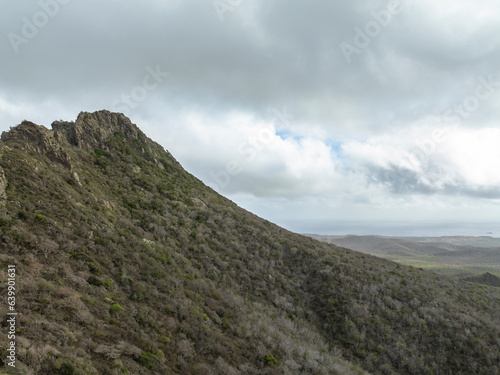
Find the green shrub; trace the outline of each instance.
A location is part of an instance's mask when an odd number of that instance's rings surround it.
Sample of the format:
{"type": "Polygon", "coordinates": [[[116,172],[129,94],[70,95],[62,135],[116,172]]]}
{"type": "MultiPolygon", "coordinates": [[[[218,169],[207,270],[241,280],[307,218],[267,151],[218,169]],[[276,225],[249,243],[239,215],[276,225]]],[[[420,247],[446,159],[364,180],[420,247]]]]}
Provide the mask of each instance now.
{"type": "Polygon", "coordinates": [[[203,213],[198,213],[195,218],[195,222],[196,221],[200,223],[205,223],[207,220],[207,215],[203,213]]]}
{"type": "Polygon", "coordinates": [[[110,279],[106,278],[102,280],[101,281],[101,285],[105,287],[107,290],[108,288],[108,290],[113,288],[113,283],[110,279]]]}
{"type": "Polygon", "coordinates": [[[97,286],[101,286],[103,285],[100,279],[93,275],[91,275],[87,280],[87,282],[91,285],[97,286]]]}
{"type": "Polygon", "coordinates": [[[114,303],[110,306],[109,311],[111,313],[118,311],[121,311],[125,310],[119,305],[115,303],[114,303]]]}
{"type": "Polygon", "coordinates": [[[0,219],[0,227],[4,227],[7,228],[11,226],[12,225],[12,221],[7,219],[1,218],[0,219]]]}
{"type": "Polygon", "coordinates": [[[278,361],[276,360],[272,354],[269,354],[265,356],[264,360],[266,365],[269,366],[273,366],[278,364],[278,361]]]}
{"type": "Polygon", "coordinates": [[[139,363],[144,367],[151,370],[155,368],[158,357],[152,353],[151,352],[143,351],[140,358],[138,360],[139,363]]]}
{"type": "Polygon", "coordinates": [[[89,268],[90,271],[95,274],[100,274],[100,267],[93,259],[89,257],[89,261],[88,259],[85,263],[89,268]]]}
{"type": "Polygon", "coordinates": [[[75,369],[73,365],[68,363],[63,363],[59,369],[58,370],[57,374],[60,375],[74,375],[75,373],[75,369]]]}
{"type": "Polygon", "coordinates": [[[48,220],[46,216],[45,218],[45,216],[41,214],[35,213],[34,215],[35,221],[42,223],[46,223],[48,220]]]}
{"type": "Polygon", "coordinates": [[[99,157],[103,156],[109,159],[111,158],[111,154],[108,152],[104,150],[97,148],[96,149],[95,147],[94,152],[97,157],[99,157]]]}
{"type": "Polygon", "coordinates": [[[107,240],[102,238],[97,237],[94,239],[94,243],[98,245],[106,246],[108,243],[108,241],[107,240]]]}

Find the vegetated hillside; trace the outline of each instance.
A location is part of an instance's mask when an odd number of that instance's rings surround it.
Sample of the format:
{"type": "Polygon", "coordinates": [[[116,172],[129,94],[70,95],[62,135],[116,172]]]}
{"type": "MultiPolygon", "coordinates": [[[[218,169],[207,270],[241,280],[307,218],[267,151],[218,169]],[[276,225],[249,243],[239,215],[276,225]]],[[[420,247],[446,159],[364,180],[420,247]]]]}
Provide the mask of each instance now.
{"type": "MultiPolygon", "coordinates": [[[[500,366],[500,298],[497,289],[469,284],[325,243],[287,231],[240,208],[187,173],[166,150],[150,140],[123,115],[104,111],[80,114],[75,122],[55,122],[50,130],[26,121],[1,137],[0,148],[0,267],[16,264],[18,324],[16,334],[16,369],[0,368],[3,373],[40,374],[364,374],[498,374],[500,366]]],[[[4,318],[0,334],[1,358],[6,358],[8,324],[4,318]]],[[[2,316],[6,317],[7,275],[1,272],[2,316]]]]}

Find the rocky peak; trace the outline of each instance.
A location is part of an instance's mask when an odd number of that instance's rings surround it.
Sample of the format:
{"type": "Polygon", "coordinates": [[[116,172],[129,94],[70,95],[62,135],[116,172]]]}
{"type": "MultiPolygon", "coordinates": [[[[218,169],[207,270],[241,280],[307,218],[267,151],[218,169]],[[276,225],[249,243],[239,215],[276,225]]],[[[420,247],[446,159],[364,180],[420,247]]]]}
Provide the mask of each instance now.
{"type": "Polygon", "coordinates": [[[34,145],[38,147],[42,148],[46,147],[49,140],[52,136],[51,131],[43,126],[35,124],[29,121],[25,121],[20,124],[7,132],[2,132],[1,138],[3,142],[4,141],[16,140],[23,141],[30,141],[34,145]]]}
{"type": "Polygon", "coordinates": [[[81,112],[75,122],[58,121],[52,122],[52,131],[45,127],[26,120],[9,131],[2,133],[1,140],[5,142],[10,141],[23,143],[23,147],[27,148],[31,148],[45,155],[51,160],[59,163],[65,166],[66,168],[71,169],[71,162],[67,153],[63,150],[63,146],[69,144],[86,149],[105,148],[105,142],[111,138],[117,132],[121,133],[126,138],[130,140],[138,138],[143,134],[126,116],[120,113],[113,113],[106,110],[102,110],[93,113],[81,112]]]}
{"type": "Polygon", "coordinates": [[[146,159],[152,162],[162,169],[165,167],[156,159],[164,152],[174,163],[178,164],[171,154],[161,146],[147,138],[143,132],[127,117],[120,113],[115,113],[105,110],[94,112],[81,112],[75,122],[55,121],[51,124],[52,130],[25,120],[19,125],[6,132],[2,132],[1,141],[19,143],[22,148],[35,150],[45,155],[51,160],[71,169],[71,164],[68,147],[74,146],[92,151],[97,148],[113,152],[109,147],[110,142],[118,132],[122,139],[131,143],[135,140],[140,140],[134,144],[146,159]]]}
{"type": "Polygon", "coordinates": [[[79,147],[92,149],[97,148],[103,148],[104,142],[108,140],[117,132],[121,133],[127,138],[131,140],[137,138],[140,131],[126,116],[120,113],[113,113],[106,110],[103,110],[92,113],[86,112],[81,112],[78,116],[76,122],[69,122],[57,121],[51,124],[55,134],[62,136],[71,144],[79,147]]]}

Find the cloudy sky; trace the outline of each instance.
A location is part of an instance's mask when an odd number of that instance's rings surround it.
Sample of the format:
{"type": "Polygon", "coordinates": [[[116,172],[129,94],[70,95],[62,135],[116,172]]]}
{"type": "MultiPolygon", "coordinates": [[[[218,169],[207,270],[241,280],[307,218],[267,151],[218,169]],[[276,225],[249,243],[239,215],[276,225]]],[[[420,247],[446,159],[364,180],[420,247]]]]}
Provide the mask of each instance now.
{"type": "Polygon", "coordinates": [[[290,229],[301,232],[355,232],[364,225],[395,226],[399,224],[436,226],[440,223],[459,222],[467,233],[467,223],[499,222],[500,194],[500,7],[495,0],[432,1],[428,0],[289,1],[241,0],[96,1],[92,0],[3,1],[0,21],[0,131],[27,119],[49,127],[53,120],[74,120],[79,112],[106,109],[124,113],[145,132],[171,152],[187,170],[224,195],[249,210],[290,229]]]}

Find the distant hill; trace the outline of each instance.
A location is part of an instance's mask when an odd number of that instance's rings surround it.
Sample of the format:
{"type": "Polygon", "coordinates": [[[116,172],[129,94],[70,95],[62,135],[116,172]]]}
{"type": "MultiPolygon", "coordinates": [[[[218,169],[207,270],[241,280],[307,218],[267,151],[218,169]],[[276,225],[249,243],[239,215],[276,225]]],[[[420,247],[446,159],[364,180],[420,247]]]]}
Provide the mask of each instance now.
{"type": "Polygon", "coordinates": [[[463,277],[477,276],[485,272],[490,272],[500,276],[500,239],[489,237],[472,237],[468,236],[460,237],[396,237],[374,236],[359,236],[351,235],[343,236],[309,235],[311,237],[322,241],[349,248],[396,261],[405,264],[431,269],[436,272],[463,277]]]}
{"type": "MultiPolygon", "coordinates": [[[[389,261],[292,233],[242,209],[185,171],[169,152],[151,140],[124,115],[105,111],[79,114],[75,122],[55,121],[51,129],[26,121],[2,134],[0,145],[0,268],[1,313],[4,318],[0,330],[0,373],[67,375],[102,374],[379,374],[498,374],[500,370],[500,296],[498,288],[484,287],[389,261]],[[16,328],[11,332],[7,306],[9,266],[15,266],[16,328]],[[15,370],[8,365],[11,341],[15,341],[15,370]],[[14,331],[15,339],[7,336],[14,331]]],[[[393,243],[393,254],[432,253],[435,245],[422,244],[416,251],[403,241],[393,243]]]]}
{"type": "Polygon", "coordinates": [[[443,251],[443,248],[429,244],[416,242],[412,242],[402,238],[397,238],[377,236],[358,236],[354,235],[342,236],[310,235],[310,236],[319,240],[335,244],[339,246],[347,247],[375,255],[410,256],[418,256],[424,254],[432,254],[438,252],[443,251]]]}
{"type": "Polygon", "coordinates": [[[500,278],[487,272],[479,276],[471,277],[465,279],[465,280],[478,283],[492,286],[496,287],[500,287],[500,278]]]}

